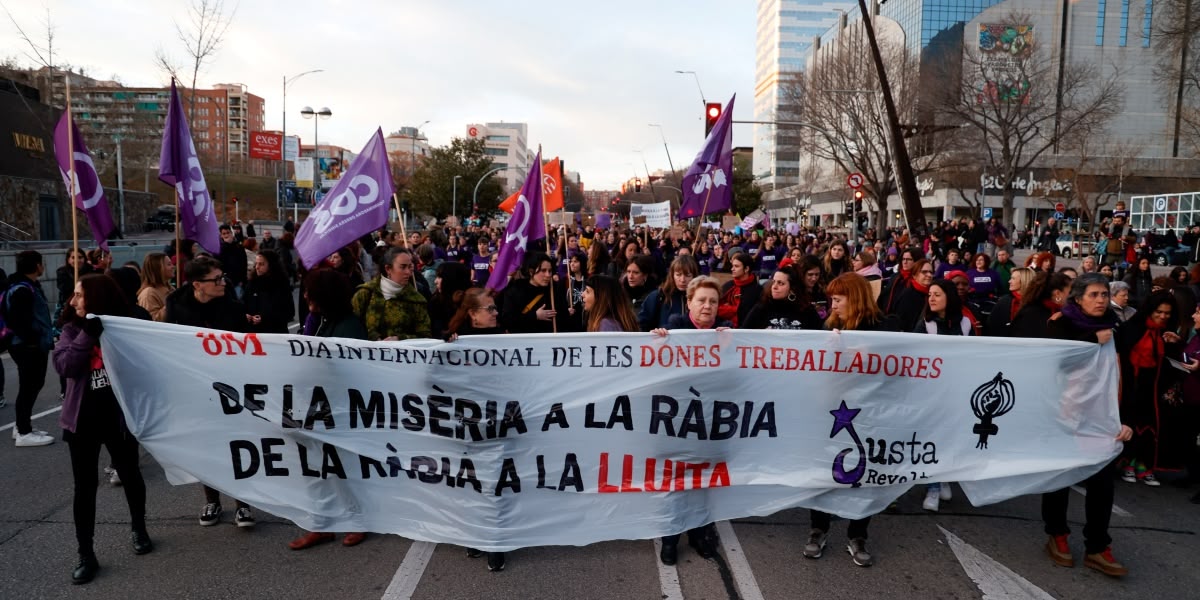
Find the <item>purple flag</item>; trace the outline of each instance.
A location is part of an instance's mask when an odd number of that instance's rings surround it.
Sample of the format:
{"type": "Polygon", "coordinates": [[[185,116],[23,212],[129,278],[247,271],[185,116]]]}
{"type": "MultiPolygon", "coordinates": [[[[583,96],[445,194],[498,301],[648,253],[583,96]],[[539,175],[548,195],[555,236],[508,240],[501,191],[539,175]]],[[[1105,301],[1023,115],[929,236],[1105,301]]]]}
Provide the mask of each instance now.
{"type": "Polygon", "coordinates": [[[522,264],[529,241],[545,238],[545,224],[541,154],[540,149],[530,168],[511,216],[507,224],[504,240],[499,250],[494,269],[485,287],[494,291],[502,290],[507,285],[509,276],[522,264]]]}
{"type": "Polygon", "coordinates": [[[75,184],[71,194],[76,208],[84,211],[93,236],[100,248],[108,250],[107,238],[115,229],[108,203],[93,161],[78,128],[70,117],[69,106],[55,127],[54,140],[56,159],[66,187],[71,190],[68,131],[68,121],[72,129],[75,173],[75,184]]]}
{"type": "Polygon", "coordinates": [[[336,185],[313,210],[295,238],[295,247],[304,266],[310,268],[363,235],[379,229],[387,223],[391,199],[394,191],[386,147],[381,129],[377,129],[348,170],[341,177],[336,185]]]}
{"type": "Polygon", "coordinates": [[[604,212],[596,215],[595,226],[597,230],[607,229],[611,227],[611,214],[604,212]]]}
{"type": "Polygon", "coordinates": [[[219,253],[220,247],[219,229],[211,196],[207,188],[180,98],[174,80],[172,80],[170,103],[165,123],[160,156],[159,179],[166,184],[174,186],[176,190],[180,223],[182,228],[181,234],[184,238],[194,240],[211,253],[219,253]]]}
{"type": "Polygon", "coordinates": [[[683,197],[678,214],[680,220],[728,210],[732,205],[733,191],[732,117],[736,93],[729,101],[682,181],[683,197]]]}

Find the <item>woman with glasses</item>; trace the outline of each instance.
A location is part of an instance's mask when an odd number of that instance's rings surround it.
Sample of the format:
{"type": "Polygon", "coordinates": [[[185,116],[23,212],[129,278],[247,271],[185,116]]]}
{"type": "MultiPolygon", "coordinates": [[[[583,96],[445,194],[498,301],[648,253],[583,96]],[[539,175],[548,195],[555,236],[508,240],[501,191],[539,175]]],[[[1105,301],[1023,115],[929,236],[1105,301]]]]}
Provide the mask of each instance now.
{"type": "Polygon", "coordinates": [[[772,275],[768,293],[762,294],[760,301],[748,313],[745,321],[740,327],[744,329],[821,330],[822,320],[804,290],[800,273],[791,265],[779,269],[772,275]]]}
{"type": "Polygon", "coordinates": [[[510,333],[547,333],[568,331],[570,321],[567,317],[569,305],[566,295],[566,286],[561,284],[552,286],[554,264],[546,253],[534,252],[526,254],[518,279],[514,278],[503,291],[501,306],[500,324],[510,333]]]}
{"type": "MultiPolygon", "coordinates": [[[[724,330],[731,326],[730,322],[719,317],[718,308],[720,301],[720,287],[716,280],[710,277],[696,277],[687,285],[686,294],[688,311],[684,314],[672,315],[664,327],[654,329],[650,332],[659,337],[667,337],[671,329],[724,330]]],[[[715,525],[710,523],[687,531],[690,546],[703,558],[710,559],[716,556],[718,539],[715,525]]],[[[660,561],[667,566],[677,564],[678,544],[681,534],[674,534],[661,538],[660,561]]]]}
{"type": "Polygon", "coordinates": [[[896,300],[900,297],[901,293],[910,286],[913,264],[922,256],[919,249],[907,248],[900,253],[900,259],[896,267],[896,273],[884,283],[878,301],[878,306],[884,314],[892,314],[896,300]]]}
{"type": "Polygon", "coordinates": [[[901,331],[913,331],[916,327],[925,308],[929,291],[929,286],[933,284],[935,270],[932,262],[921,259],[914,262],[912,268],[912,275],[906,288],[900,292],[893,304],[893,314],[899,318],[901,331]]]}
{"type": "MultiPolygon", "coordinates": [[[[247,324],[245,306],[234,298],[222,269],[221,262],[209,256],[199,256],[186,263],[185,274],[187,282],[167,296],[165,322],[209,329],[236,332],[245,332],[247,324]]],[[[218,524],[222,513],[219,492],[207,486],[203,486],[205,501],[199,520],[200,526],[212,526],[218,524]]],[[[242,529],[255,526],[255,519],[248,505],[238,499],[234,523],[242,529]]]]}

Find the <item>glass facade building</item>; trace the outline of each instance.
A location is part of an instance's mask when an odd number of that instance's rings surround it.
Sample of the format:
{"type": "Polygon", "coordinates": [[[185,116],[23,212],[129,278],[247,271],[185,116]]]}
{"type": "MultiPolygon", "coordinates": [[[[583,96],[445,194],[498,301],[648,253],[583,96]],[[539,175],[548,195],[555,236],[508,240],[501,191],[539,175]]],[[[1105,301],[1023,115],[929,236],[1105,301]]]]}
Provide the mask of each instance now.
{"type": "Polygon", "coordinates": [[[1192,224],[1200,221],[1200,191],[1191,193],[1167,194],[1141,196],[1133,196],[1128,199],[1130,214],[1130,224],[1135,231],[1146,231],[1154,229],[1161,233],[1171,228],[1179,236],[1192,224]]]}

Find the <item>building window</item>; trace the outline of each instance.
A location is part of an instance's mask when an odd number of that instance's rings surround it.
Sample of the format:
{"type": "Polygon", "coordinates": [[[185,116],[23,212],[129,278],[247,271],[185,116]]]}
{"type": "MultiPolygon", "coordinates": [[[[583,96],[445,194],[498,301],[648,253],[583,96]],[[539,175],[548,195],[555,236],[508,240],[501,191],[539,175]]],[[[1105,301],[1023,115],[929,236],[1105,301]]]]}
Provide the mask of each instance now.
{"type": "Polygon", "coordinates": [[[1119,30],[1119,46],[1124,48],[1127,44],[1128,23],[1129,17],[1129,4],[1130,0],[1122,0],[1120,25],[1119,30]]]}
{"type": "Polygon", "coordinates": [[[1098,8],[1095,45],[1099,46],[1103,46],[1105,20],[1106,6],[1106,0],[1098,0],[1098,8]]]}
{"type": "Polygon", "coordinates": [[[507,156],[508,154],[507,149],[503,148],[492,148],[484,147],[484,155],[495,156],[507,156]]]}
{"type": "Polygon", "coordinates": [[[506,135],[490,135],[486,137],[486,141],[491,142],[507,142],[511,141],[511,137],[506,135]]]}
{"type": "Polygon", "coordinates": [[[1143,22],[1143,28],[1142,47],[1149,47],[1150,43],[1152,23],[1153,7],[1153,0],[1145,0],[1145,6],[1143,22]]]}

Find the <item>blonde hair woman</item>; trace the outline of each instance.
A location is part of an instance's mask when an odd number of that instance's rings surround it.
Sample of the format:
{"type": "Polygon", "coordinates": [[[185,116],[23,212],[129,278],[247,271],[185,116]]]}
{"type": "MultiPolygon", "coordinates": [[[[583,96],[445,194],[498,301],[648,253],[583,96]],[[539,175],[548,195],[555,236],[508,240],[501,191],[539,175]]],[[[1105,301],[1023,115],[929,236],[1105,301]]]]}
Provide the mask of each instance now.
{"type": "Polygon", "coordinates": [[[159,252],[152,252],[147,254],[143,262],[142,273],[142,284],[138,292],[137,301],[140,306],[149,312],[153,320],[159,322],[165,321],[166,313],[166,297],[171,292],[170,281],[174,274],[174,266],[166,254],[159,252]]]}

